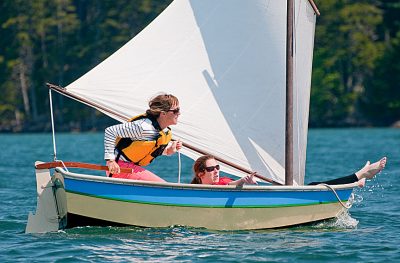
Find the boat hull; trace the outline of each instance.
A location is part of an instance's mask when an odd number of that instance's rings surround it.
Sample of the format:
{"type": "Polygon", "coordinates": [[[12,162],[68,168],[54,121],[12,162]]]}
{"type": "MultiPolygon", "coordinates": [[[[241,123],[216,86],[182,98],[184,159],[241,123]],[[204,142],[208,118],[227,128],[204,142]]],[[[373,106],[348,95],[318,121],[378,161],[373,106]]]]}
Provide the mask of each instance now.
{"type": "MultiPolygon", "coordinates": [[[[95,180],[88,180],[75,175],[74,177],[63,174],[65,187],[68,213],[95,219],[121,224],[148,227],[166,227],[174,225],[179,225],[221,230],[235,230],[276,228],[312,222],[335,217],[344,210],[331,190],[321,187],[250,187],[237,188],[233,186],[217,187],[196,187],[188,185],[184,186],[177,184],[147,184],[142,182],[130,183],[120,179],[103,181],[95,180]]],[[[352,187],[336,190],[342,202],[346,202],[351,195],[352,187]]]]}
{"type": "Polygon", "coordinates": [[[60,222],[60,228],[68,228],[80,225],[128,225],[146,227],[166,227],[179,225],[217,230],[243,230],[277,228],[313,222],[335,217],[346,209],[340,203],[338,198],[345,203],[350,197],[355,184],[335,186],[337,197],[333,191],[323,186],[246,186],[242,187],[230,186],[210,186],[185,184],[144,182],[71,173],[67,172],[60,168],[56,168],[56,172],[52,177],[56,211],[58,211],[60,222]]]}
{"type": "MultiPolygon", "coordinates": [[[[188,226],[219,230],[232,230],[263,229],[283,227],[313,222],[335,217],[344,209],[339,203],[318,204],[303,206],[277,207],[249,208],[218,208],[177,206],[146,204],[130,202],[124,202],[76,194],[72,193],[67,193],[68,212],[73,214],[82,216],[93,219],[100,219],[111,223],[148,227],[166,227],[176,225],[188,226]]],[[[69,228],[75,226],[75,224],[68,224],[69,228]]]]}

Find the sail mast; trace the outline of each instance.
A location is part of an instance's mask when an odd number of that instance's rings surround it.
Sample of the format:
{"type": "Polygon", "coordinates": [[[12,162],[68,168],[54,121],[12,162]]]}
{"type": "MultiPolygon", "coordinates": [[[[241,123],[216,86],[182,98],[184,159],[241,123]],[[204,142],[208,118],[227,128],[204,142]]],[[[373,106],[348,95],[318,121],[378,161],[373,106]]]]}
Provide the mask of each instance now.
{"type": "Polygon", "coordinates": [[[293,36],[294,6],[294,0],[287,0],[287,28],[286,51],[286,103],[285,138],[285,185],[293,185],[293,36]]]}

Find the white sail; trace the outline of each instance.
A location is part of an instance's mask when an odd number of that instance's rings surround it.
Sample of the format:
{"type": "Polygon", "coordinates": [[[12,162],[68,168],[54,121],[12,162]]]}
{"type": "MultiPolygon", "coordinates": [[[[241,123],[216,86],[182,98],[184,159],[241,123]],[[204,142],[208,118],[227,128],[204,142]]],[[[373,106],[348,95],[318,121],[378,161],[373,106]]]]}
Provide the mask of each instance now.
{"type": "Polygon", "coordinates": [[[316,17],[315,13],[310,4],[309,1],[295,1],[295,23],[294,28],[295,32],[294,43],[294,113],[294,164],[298,166],[293,168],[296,173],[295,180],[300,186],[304,184],[306,158],[307,138],[308,126],[309,108],[311,81],[312,65],[314,42],[314,37],[316,17]]]}
{"type": "MultiPolygon", "coordinates": [[[[179,98],[182,112],[178,125],[173,127],[174,137],[209,153],[280,182],[284,182],[285,108],[286,14],[286,1],[268,0],[175,0],[149,25],[140,33],[120,49],[86,74],[65,88],[68,92],[127,117],[125,118],[108,113],[111,117],[123,121],[146,110],[148,100],[157,93],[164,92],[173,94],[179,98]]],[[[294,85],[295,101],[294,140],[295,152],[294,179],[297,184],[303,184],[307,138],[308,112],[315,16],[312,8],[307,0],[297,0],[295,7],[295,68],[294,85]]],[[[199,155],[189,151],[184,151],[189,157],[194,158],[199,155]]],[[[235,175],[240,172],[227,169],[235,175]]]]}

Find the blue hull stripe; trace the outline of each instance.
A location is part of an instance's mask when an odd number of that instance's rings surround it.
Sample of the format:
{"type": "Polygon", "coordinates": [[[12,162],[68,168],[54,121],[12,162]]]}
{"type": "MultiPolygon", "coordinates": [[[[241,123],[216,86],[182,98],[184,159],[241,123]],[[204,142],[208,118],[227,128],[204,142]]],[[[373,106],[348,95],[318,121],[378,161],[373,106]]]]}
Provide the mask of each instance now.
{"type": "MultiPolygon", "coordinates": [[[[335,195],[330,190],[322,191],[254,191],[249,190],[241,191],[226,189],[186,189],[154,186],[132,185],[128,185],[89,181],[65,178],[65,187],[67,192],[99,198],[106,199],[137,203],[176,206],[211,207],[222,207],[243,208],[266,207],[301,206],[337,202],[335,195]]],[[[347,201],[353,189],[335,190],[342,201],[347,201]]]]}

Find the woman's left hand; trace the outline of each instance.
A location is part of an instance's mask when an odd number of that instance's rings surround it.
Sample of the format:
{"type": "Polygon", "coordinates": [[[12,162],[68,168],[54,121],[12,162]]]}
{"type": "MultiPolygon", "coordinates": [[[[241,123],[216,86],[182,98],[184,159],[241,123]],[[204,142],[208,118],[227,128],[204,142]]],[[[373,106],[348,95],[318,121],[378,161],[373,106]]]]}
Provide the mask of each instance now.
{"type": "Polygon", "coordinates": [[[167,154],[170,155],[174,154],[175,153],[181,149],[183,144],[182,143],[180,140],[176,140],[178,141],[173,141],[171,145],[168,149],[167,154]]]}
{"type": "Polygon", "coordinates": [[[246,177],[241,178],[242,183],[245,184],[257,184],[257,183],[254,178],[254,175],[257,173],[255,172],[254,172],[250,174],[245,176],[246,177]]]}
{"type": "Polygon", "coordinates": [[[180,138],[177,142],[176,140],[176,146],[175,147],[176,151],[178,151],[182,148],[183,144],[180,140],[180,138]]]}

